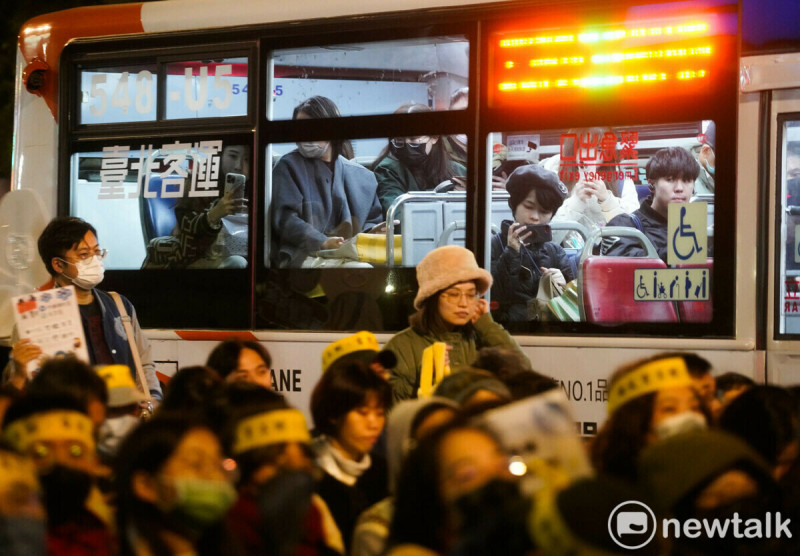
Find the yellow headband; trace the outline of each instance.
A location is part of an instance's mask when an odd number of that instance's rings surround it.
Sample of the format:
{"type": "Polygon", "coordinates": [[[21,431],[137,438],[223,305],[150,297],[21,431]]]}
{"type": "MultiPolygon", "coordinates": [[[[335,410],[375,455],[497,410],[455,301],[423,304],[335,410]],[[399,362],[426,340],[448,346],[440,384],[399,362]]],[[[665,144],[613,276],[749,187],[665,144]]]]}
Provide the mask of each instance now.
{"type": "Polygon", "coordinates": [[[53,441],[72,440],[84,442],[93,451],[95,447],[92,423],[88,416],[77,411],[65,410],[55,410],[31,415],[30,417],[13,422],[5,429],[4,436],[14,449],[20,452],[25,452],[33,443],[41,441],[53,441]]]}
{"type": "Polygon", "coordinates": [[[672,357],[649,362],[620,378],[610,389],[608,403],[608,414],[612,413],[621,406],[633,399],[649,393],[668,388],[686,386],[692,386],[692,381],[683,358],[679,357],[672,357]]]}
{"type": "Polygon", "coordinates": [[[325,372],[330,366],[335,361],[341,357],[354,352],[367,350],[372,351],[379,352],[380,348],[377,339],[373,333],[366,331],[362,331],[337,341],[326,347],[322,355],[322,371],[325,372]]]}
{"type": "Polygon", "coordinates": [[[585,542],[574,534],[563,520],[556,503],[557,490],[546,487],[536,493],[534,507],[529,523],[529,530],[536,543],[545,553],[555,556],[578,554],[582,556],[614,556],[618,552],[609,552],[585,542]]]}
{"type": "Polygon", "coordinates": [[[235,440],[232,452],[237,455],[252,449],[287,442],[296,442],[309,444],[311,440],[303,413],[295,409],[283,409],[260,414],[247,418],[240,422],[236,428],[235,440]]]}
{"type": "Polygon", "coordinates": [[[25,483],[31,485],[38,491],[39,487],[36,471],[33,463],[29,458],[4,450],[0,450],[0,490],[15,483],[25,483]]]}

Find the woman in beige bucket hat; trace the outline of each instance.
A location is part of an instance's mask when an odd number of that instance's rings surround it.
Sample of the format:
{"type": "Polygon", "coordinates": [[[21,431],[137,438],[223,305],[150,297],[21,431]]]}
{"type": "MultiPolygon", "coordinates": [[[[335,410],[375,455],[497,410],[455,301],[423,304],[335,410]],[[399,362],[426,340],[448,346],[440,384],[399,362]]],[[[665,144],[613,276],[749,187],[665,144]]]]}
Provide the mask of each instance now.
{"type": "Polygon", "coordinates": [[[426,255],[418,265],[416,271],[419,288],[414,303],[417,310],[409,319],[410,326],[397,334],[386,344],[385,349],[391,350],[397,357],[397,364],[391,373],[390,382],[395,400],[415,398],[419,387],[423,350],[436,342],[444,342],[447,346],[450,368],[456,371],[471,364],[480,348],[488,346],[499,346],[519,350],[518,344],[501,325],[495,323],[490,314],[487,301],[480,298],[492,285],[492,275],[487,271],[479,267],[472,252],[462,247],[451,245],[435,249],[426,255]]]}

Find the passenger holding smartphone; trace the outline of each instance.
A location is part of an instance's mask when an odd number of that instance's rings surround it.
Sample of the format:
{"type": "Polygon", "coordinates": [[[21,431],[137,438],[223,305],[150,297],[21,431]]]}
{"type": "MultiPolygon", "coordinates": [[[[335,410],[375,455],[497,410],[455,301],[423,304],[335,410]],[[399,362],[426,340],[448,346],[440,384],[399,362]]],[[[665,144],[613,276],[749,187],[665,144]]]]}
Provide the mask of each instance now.
{"type": "Polygon", "coordinates": [[[566,197],[568,192],[556,174],[537,164],[518,167],[509,177],[506,186],[509,193],[509,205],[515,221],[502,221],[501,232],[493,237],[491,242],[493,286],[491,292],[493,314],[498,321],[529,321],[527,306],[529,300],[537,296],[540,279],[544,276],[551,276],[554,282],[562,286],[575,278],[575,272],[565,251],[558,245],[550,241],[549,230],[545,228],[566,197]]]}

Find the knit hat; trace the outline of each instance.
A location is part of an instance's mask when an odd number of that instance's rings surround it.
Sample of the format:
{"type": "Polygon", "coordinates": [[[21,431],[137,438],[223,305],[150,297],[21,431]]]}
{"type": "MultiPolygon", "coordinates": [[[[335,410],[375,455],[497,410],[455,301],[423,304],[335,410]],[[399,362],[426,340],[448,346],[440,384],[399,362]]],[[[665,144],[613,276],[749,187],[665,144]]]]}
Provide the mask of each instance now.
{"type": "Polygon", "coordinates": [[[506,189],[510,195],[509,202],[509,206],[513,212],[518,204],[528,195],[531,190],[537,189],[546,190],[548,189],[555,193],[563,201],[569,195],[566,187],[560,180],[557,174],[549,170],[538,164],[529,164],[519,167],[511,173],[506,182],[506,189]],[[518,202],[515,200],[522,199],[518,202]]]}
{"type": "Polygon", "coordinates": [[[648,490],[652,498],[664,511],[672,511],[686,496],[700,488],[722,473],[734,467],[743,467],[762,484],[772,484],[769,466],[739,438],[718,430],[698,430],[677,435],[658,442],[647,447],[641,452],[638,462],[638,474],[642,483],[648,490]]]}
{"type": "Polygon", "coordinates": [[[131,374],[130,368],[126,365],[119,364],[103,366],[97,370],[100,377],[105,380],[109,396],[107,405],[112,408],[123,407],[141,402],[147,399],[142,392],[137,389],[131,374]]]}
{"type": "MultiPolygon", "coordinates": [[[[642,500],[642,496],[634,486],[609,476],[599,476],[580,479],[561,490],[547,487],[536,493],[529,523],[529,530],[534,541],[543,553],[554,556],[578,555],[585,556],[607,556],[630,553],[615,543],[609,532],[609,518],[617,506],[633,500],[642,500]]],[[[658,554],[660,545],[655,541],[637,550],[635,554],[658,554]]]]}
{"type": "Polygon", "coordinates": [[[705,132],[702,136],[701,143],[709,145],[713,149],[715,149],[716,127],[715,123],[712,119],[707,126],[705,132]]]}
{"type": "Polygon", "coordinates": [[[454,245],[448,245],[431,250],[418,264],[416,272],[419,289],[414,302],[414,308],[420,309],[424,301],[436,293],[460,282],[475,281],[479,295],[483,294],[491,287],[493,280],[489,272],[479,267],[472,252],[462,247],[454,245]]]}
{"type": "Polygon", "coordinates": [[[385,369],[393,368],[397,362],[395,354],[389,350],[381,351],[377,338],[371,331],[361,331],[329,344],[324,350],[322,356],[322,372],[327,371],[334,362],[359,360],[369,364],[377,360],[385,369]]]}

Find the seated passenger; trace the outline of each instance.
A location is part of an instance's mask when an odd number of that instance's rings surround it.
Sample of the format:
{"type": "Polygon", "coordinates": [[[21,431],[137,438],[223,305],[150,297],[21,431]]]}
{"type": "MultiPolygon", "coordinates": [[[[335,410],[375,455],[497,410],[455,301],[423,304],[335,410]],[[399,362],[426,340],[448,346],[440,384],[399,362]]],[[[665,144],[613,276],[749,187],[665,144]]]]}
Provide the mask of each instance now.
{"type": "MultiPolygon", "coordinates": [[[[245,182],[249,181],[250,171],[250,147],[245,145],[229,145],[224,147],[220,157],[219,186],[222,195],[215,199],[211,197],[183,197],[175,205],[176,224],[170,235],[154,238],[147,247],[147,255],[142,268],[246,268],[247,262],[240,249],[235,253],[230,252],[221,240],[220,234],[224,234],[223,227],[223,218],[230,216],[237,212],[246,212],[246,202],[241,191],[233,190],[225,191],[226,177],[230,174],[237,174],[244,177],[245,182]]],[[[186,186],[183,191],[188,192],[190,188],[186,186]]],[[[246,239],[243,245],[246,249],[246,239]]]]}
{"type": "MultiPolygon", "coordinates": [[[[638,228],[651,242],[656,249],[660,258],[666,262],[668,245],[667,230],[668,204],[675,202],[684,203],[689,201],[693,192],[694,183],[700,171],[700,165],[686,149],[679,147],[670,147],[658,150],[646,165],[647,179],[650,185],[651,194],[642,202],[639,209],[632,213],[620,215],[609,221],[608,225],[638,228]]],[[[620,237],[603,250],[603,254],[609,256],[644,256],[646,252],[645,248],[637,239],[630,237],[620,237]]]]}
{"type": "MultiPolygon", "coordinates": [[[[378,195],[385,214],[398,196],[408,192],[433,190],[439,184],[454,177],[466,175],[466,168],[452,159],[439,136],[421,136],[417,137],[397,137],[392,139],[377,158],[374,172],[378,182],[378,195]]],[[[417,103],[402,105],[395,113],[411,113],[432,112],[428,106],[417,103]]]]}
{"type": "Polygon", "coordinates": [[[530,243],[532,232],[526,228],[526,224],[548,224],[566,196],[566,189],[556,174],[538,165],[525,165],[515,170],[508,179],[506,186],[510,196],[508,201],[515,221],[502,221],[501,232],[493,236],[491,244],[493,285],[491,293],[492,301],[499,303],[499,308],[492,312],[499,321],[522,321],[531,320],[528,311],[528,301],[536,298],[540,280],[543,276],[550,275],[556,283],[562,286],[576,277],[565,250],[553,242],[530,243]]]}
{"type": "MultiPolygon", "coordinates": [[[[452,160],[462,165],[466,166],[467,152],[467,137],[463,134],[444,136],[444,141],[448,154],[452,160]]],[[[461,87],[451,94],[449,108],[451,110],[465,110],[468,105],[468,87],[461,87]]]]}
{"type": "Polygon", "coordinates": [[[694,189],[695,194],[714,194],[715,190],[715,143],[716,129],[715,122],[710,121],[703,135],[702,145],[696,155],[698,162],[700,163],[701,169],[695,182],[694,189]]]}
{"type": "MultiPolygon", "coordinates": [[[[273,201],[272,224],[275,248],[272,262],[282,268],[315,266],[317,251],[338,248],[348,239],[362,232],[383,231],[381,207],[376,194],[377,184],[374,175],[364,167],[349,160],[354,156],[349,141],[298,142],[298,148],[280,158],[273,171],[273,201]]],[[[293,119],[331,118],[340,116],[338,109],[330,99],[315,95],[294,108],[293,119]]]]}
{"type": "Polygon", "coordinates": [[[544,160],[541,164],[549,170],[556,171],[569,192],[569,196],[553,217],[553,222],[574,221],[584,225],[591,231],[605,225],[609,221],[616,216],[636,210],[639,204],[635,185],[629,177],[622,178],[622,172],[616,162],[616,136],[609,127],[570,130],[563,138],[561,148],[562,154],[544,160]],[[604,157],[603,140],[613,135],[614,152],[613,160],[607,161],[604,157]],[[576,139],[583,148],[588,141],[594,159],[583,158],[584,149],[576,147],[576,139]]]}

